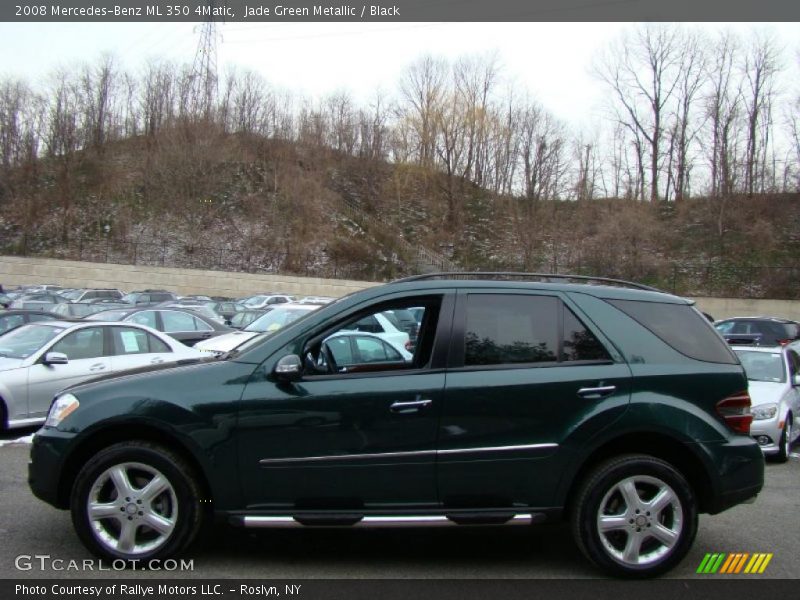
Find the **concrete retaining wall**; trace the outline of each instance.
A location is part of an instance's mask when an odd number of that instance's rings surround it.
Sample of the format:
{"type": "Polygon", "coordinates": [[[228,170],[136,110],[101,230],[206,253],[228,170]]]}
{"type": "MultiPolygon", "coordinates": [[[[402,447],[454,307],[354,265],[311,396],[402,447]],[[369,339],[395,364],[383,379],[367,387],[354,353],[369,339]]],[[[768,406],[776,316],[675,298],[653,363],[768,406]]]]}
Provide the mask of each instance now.
{"type": "MultiPolygon", "coordinates": [[[[0,256],[0,283],[7,285],[50,283],[68,287],[109,287],[129,291],[147,288],[163,288],[182,294],[200,294],[239,297],[264,291],[279,291],[297,295],[314,295],[339,296],[377,284],[373,282],[241,273],[228,273],[216,271],[69,261],[50,259],[0,256]]],[[[800,301],[697,297],[697,306],[717,319],[735,316],[762,315],[781,317],[800,321],[800,301]]]]}
{"type": "Polygon", "coordinates": [[[217,271],[70,261],[52,259],[0,256],[0,283],[6,286],[28,284],[53,284],[65,287],[98,287],[117,288],[127,292],[149,288],[171,290],[181,295],[190,294],[239,297],[261,292],[276,291],[300,296],[309,295],[341,296],[377,284],[370,282],[260,274],[228,273],[217,271]]]}

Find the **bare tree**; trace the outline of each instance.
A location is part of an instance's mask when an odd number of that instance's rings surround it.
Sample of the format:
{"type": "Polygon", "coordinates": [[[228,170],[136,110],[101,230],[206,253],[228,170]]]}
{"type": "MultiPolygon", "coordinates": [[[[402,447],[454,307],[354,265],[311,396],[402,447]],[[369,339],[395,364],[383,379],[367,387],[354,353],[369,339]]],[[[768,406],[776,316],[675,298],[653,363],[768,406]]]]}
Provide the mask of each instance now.
{"type": "Polygon", "coordinates": [[[659,199],[659,178],[662,147],[668,105],[672,99],[679,82],[682,53],[682,31],[675,26],[653,25],[648,24],[637,29],[632,34],[626,33],[604,53],[595,64],[593,70],[597,77],[608,85],[612,92],[615,102],[612,109],[616,119],[636,134],[637,148],[646,146],[649,162],[650,201],[659,199]]]}
{"type": "Polygon", "coordinates": [[[448,68],[445,61],[429,56],[425,56],[411,64],[402,75],[400,83],[401,98],[405,103],[406,117],[416,137],[416,152],[419,164],[425,166],[433,166],[436,153],[436,127],[437,119],[445,93],[445,86],[448,68]]]}

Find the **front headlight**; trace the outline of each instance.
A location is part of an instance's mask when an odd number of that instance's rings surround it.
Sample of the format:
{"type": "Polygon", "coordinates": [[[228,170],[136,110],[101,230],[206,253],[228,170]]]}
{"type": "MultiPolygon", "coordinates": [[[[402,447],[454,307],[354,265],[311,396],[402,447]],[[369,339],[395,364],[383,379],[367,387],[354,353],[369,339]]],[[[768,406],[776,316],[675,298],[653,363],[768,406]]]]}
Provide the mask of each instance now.
{"type": "Polygon", "coordinates": [[[777,408],[778,408],[776,403],[770,403],[768,404],[760,405],[751,407],[751,413],[754,420],[765,420],[774,418],[777,412],[777,408]]]}
{"type": "Polygon", "coordinates": [[[69,415],[79,407],[79,401],[74,395],[67,393],[57,397],[52,405],[44,425],[46,427],[56,427],[69,415]]]}

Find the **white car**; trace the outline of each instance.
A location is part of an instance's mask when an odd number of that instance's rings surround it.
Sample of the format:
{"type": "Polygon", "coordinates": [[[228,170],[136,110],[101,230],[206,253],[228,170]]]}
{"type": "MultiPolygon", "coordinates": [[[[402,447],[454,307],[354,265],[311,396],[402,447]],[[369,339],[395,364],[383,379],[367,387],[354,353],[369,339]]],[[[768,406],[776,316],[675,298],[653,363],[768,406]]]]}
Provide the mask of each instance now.
{"type": "Polygon", "coordinates": [[[240,302],[249,309],[254,309],[277,305],[282,305],[294,302],[294,297],[282,294],[258,294],[250,297],[240,302]]]}
{"type": "Polygon", "coordinates": [[[392,345],[402,347],[407,350],[411,350],[411,342],[408,333],[402,331],[396,327],[384,313],[377,313],[363,318],[342,330],[344,331],[350,331],[371,333],[392,344],[392,345]]]}
{"type": "Polygon", "coordinates": [[[751,434],[758,442],[764,454],[784,463],[788,458],[792,444],[800,434],[800,358],[794,348],[777,347],[732,346],[747,373],[753,420],[750,430],[751,434]]]}
{"type": "Polygon", "coordinates": [[[240,331],[236,331],[197,343],[194,347],[199,350],[219,355],[232,350],[244,343],[264,333],[272,333],[305,315],[318,309],[320,305],[286,303],[275,308],[254,321],[244,329],[240,331]]]}
{"type": "Polygon", "coordinates": [[[0,336],[0,427],[14,428],[35,425],[44,422],[55,395],[65,388],[97,376],[147,366],[205,357],[207,355],[188,347],[164,334],[145,326],[129,323],[87,321],[75,322],[53,320],[27,324],[0,336]]]}

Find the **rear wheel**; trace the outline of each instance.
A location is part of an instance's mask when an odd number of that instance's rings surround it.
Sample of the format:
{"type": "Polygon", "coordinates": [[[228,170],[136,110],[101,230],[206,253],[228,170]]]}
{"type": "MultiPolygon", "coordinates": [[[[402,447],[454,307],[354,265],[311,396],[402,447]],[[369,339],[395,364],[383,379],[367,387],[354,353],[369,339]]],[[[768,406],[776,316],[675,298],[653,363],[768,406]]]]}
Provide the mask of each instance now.
{"type": "Polygon", "coordinates": [[[88,549],[98,556],[111,560],[116,559],[146,561],[174,556],[187,548],[196,537],[202,526],[203,512],[200,505],[201,493],[191,468],[183,459],[165,447],[147,442],[130,441],[113,445],[99,452],[81,469],[74,484],[71,499],[72,521],[79,536],[88,549]]]}
{"type": "Polygon", "coordinates": [[[647,455],[624,455],[600,464],[585,479],[577,495],[572,514],[573,533],[580,549],[594,564],[612,575],[639,578],[656,576],[674,567],[687,553],[693,541],[697,527],[697,508],[693,493],[685,478],[668,463],[647,455]]]}

